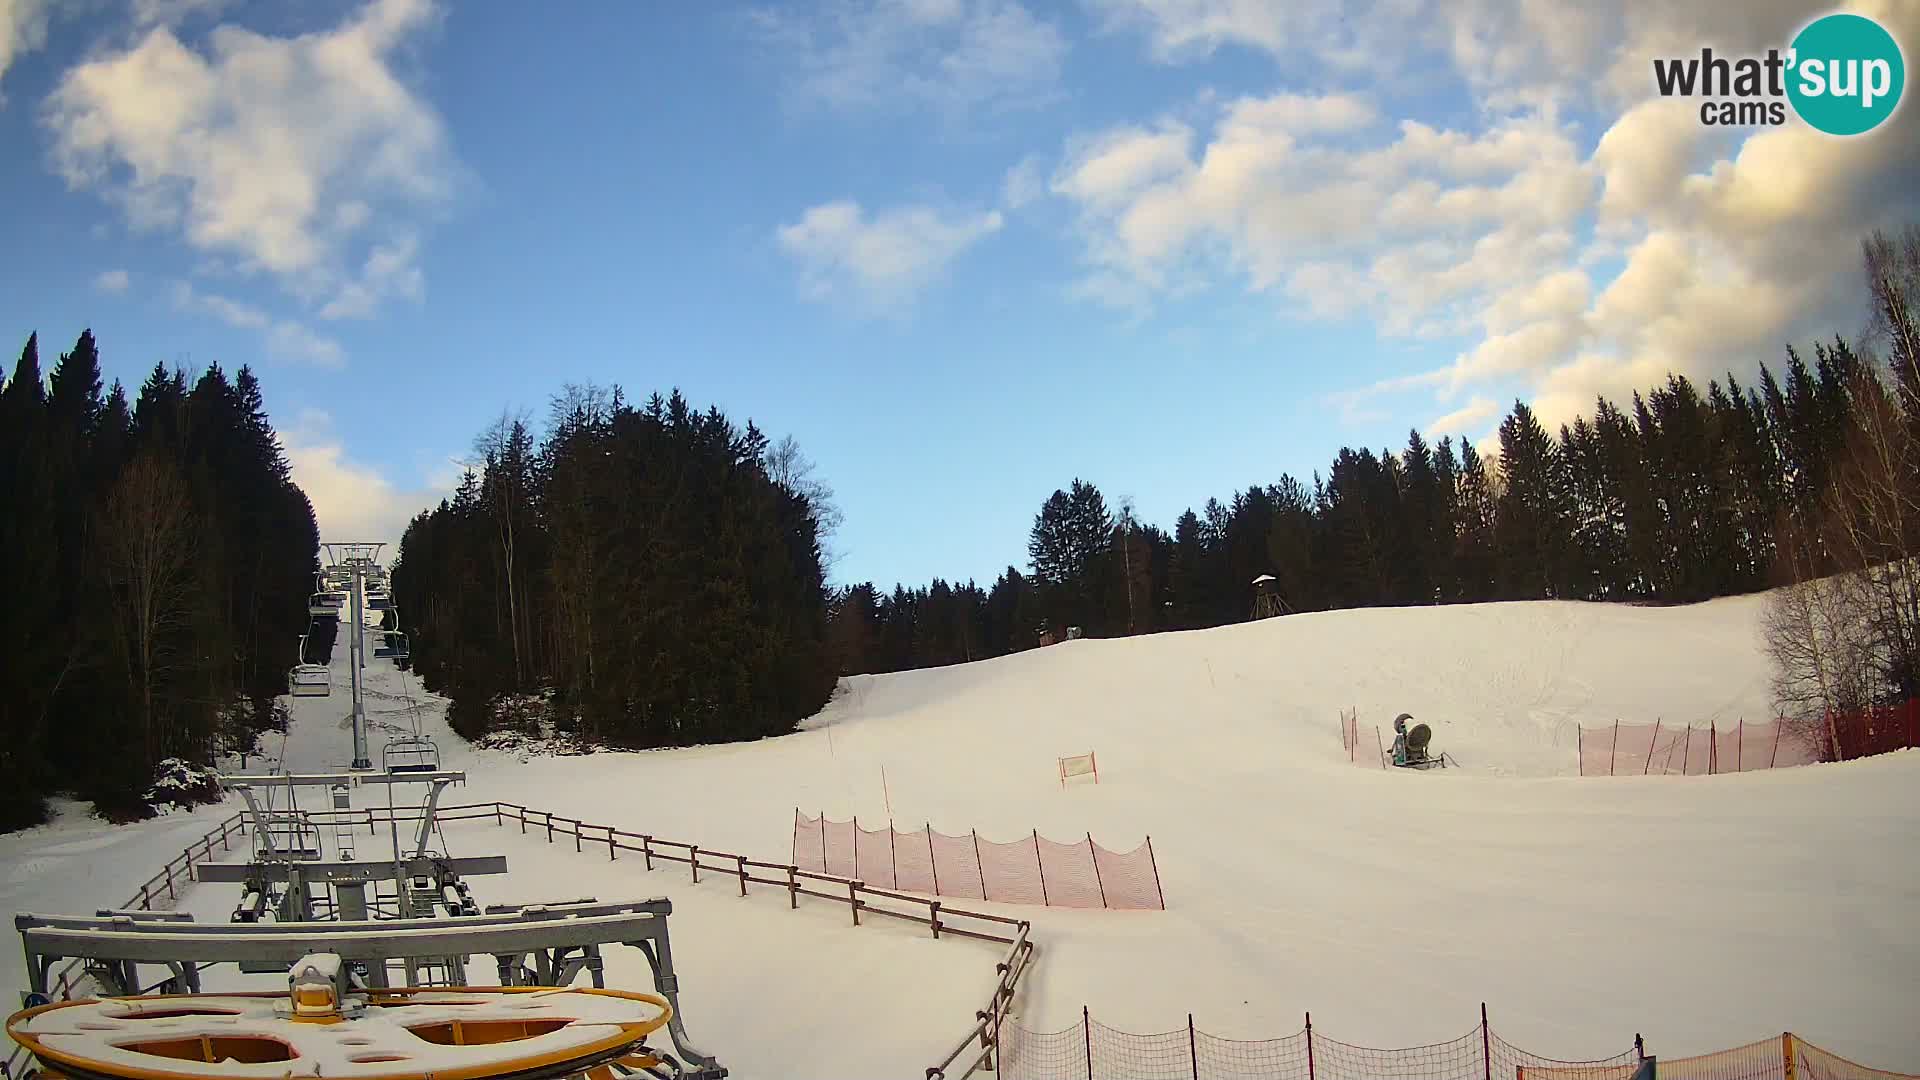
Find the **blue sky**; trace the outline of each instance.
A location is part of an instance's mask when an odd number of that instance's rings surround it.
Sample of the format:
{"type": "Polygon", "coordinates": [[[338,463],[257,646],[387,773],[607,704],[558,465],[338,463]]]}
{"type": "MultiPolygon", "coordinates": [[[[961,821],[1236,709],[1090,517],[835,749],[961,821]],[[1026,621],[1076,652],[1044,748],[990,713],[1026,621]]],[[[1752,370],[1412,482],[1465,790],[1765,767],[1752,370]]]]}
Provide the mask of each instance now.
{"type": "MultiPolygon", "coordinates": [[[[840,581],[990,578],[1023,555],[1032,516],[1048,493],[1082,476],[1161,526],[1210,497],[1322,468],[1340,445],[1400,446],[1410,425],[1483,442],[1516,395],[1555,419],[1671,371],[1745,374],[1789,340],[1862,326],[1854,264],[1861,230],[1915,218],[1914,109],[1857,140],[1835,140],[1798,125],[1725,134],[1703,128],[1687,103],[1651,101],[1648,55],[1707,42],[1764,49],[1822,9],[1768,0],[1731,15],[1631,4],[1605,14],[1546,0],[1266,4],[1222,0],[835,0],[818,4],[434,4],[426,0],[252,4],[205,0],[0,0],[0,192],[10,253],[0,277],[0,339],[10,356],[37,329],[46,363],[91,325],[111,376],[136,384],[153,363],[253,365],[326,531],[387,537],[449,485],[474,433],[504,408],[536,413],[563,382],[620,383],[633,397],[672,387],[803,445],[845,512],[833,575],[840,581]]],[[[1915,10],[1889,1],[1856,5],[1914,41],[1915,10]]]]}

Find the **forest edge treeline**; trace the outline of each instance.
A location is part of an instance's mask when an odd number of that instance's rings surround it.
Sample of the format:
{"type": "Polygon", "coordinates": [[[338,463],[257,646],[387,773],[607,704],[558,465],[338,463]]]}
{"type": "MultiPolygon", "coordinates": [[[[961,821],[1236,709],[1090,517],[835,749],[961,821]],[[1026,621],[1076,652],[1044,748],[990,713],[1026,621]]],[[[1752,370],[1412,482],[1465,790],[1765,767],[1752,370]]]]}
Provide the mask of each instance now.
{"type": "MultiPolygon", "coordinates": [[[[117,821],[150,814],[148,794],[170,761],[204,765],[225,749],[251,746],[259,733],[285,723],[274,698],[285,691],[316,568],[316,520],[267,418],[259,382],[246,366],[231,379],[215,364],[189,385],[186,373],[156,364],[131,403],[118,380],[103,394],[98,344],[89,330],[41,377],[37,334],[29,337],[0,395],[0,724],[0,829],[42,821],[48,793],[68,791],[117,821]]],[[[181,769],[172,765],[157,801],[180,795],[181,769]]]]}

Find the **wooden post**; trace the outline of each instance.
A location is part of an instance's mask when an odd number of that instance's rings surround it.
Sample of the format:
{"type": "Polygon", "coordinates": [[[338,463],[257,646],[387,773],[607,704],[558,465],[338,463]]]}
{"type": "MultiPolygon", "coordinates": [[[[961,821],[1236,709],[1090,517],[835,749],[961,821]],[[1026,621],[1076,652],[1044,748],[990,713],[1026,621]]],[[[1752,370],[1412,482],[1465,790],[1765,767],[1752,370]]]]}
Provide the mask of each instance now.
{"type": "Polygon", "coordinates": [[[1096,884],[1099,889],[1103,908],[1107,906],[1104,890],[1104,886],[1098,869],[1097,852],[1090,831],[1087,837],[1090,856],[1096,878],[1096,884]]]}
{"type": "Polygon", "coordinates": [[[1650,774],[1651,757],[1656,745],[1661,724],[1661,719],[1657,717],[1655,730],[1652,739],[1649,744],[1648,750],[1647,759],[1643,767],[1643,775],[1650,774]]]}
{"type": "Polygon", "coordinates": [[[740,884],[740,896],[747,896],[747,874],[744,856],[736,855],[740,884]]]}
{"type": "Polygon", "coordinates": [[[854,849],[853,866],[849,876],[857,879],[861,877],[861,869],[858,859],[858,850],[860,834],[857,813],[852,818],[853,845],[854,849]]]}
{"type": "Polygon", "coordinates": [[[1743,771],[1744,723],[1743,716],[1737,724],[1736,733],[1736,765],[1735,772],[1743,771]]]}
{"type": "Polygon", "coordinates": [[[606,826],[607,832],[607,840],[609,847],[609,856],[611,862],[617,859],[616,850],[615,831],[612,826],[606,826]]]}
{"type": "Polygon", "coordinates": [[[797,866],[789,865],[787,869],[789,879],[790,909],[797,909],[797,866]]]}
{"type": "Polygon", "coordinates": [[[1617,756],[1617,747],[1619,728],[1619,721],[1617,717],[1616,719],[1610,751],[1609,772],[1610,776],[1614,775],[1616,767],[1615,763],[1617,756]]]}
{"type": "Polygon", "coordinates": [[[860,904],[857,893],[859,882],[855,880],[849,880],[848,884],[850,907],[852,914],[853,925],[858,926],[860,922],[859,912],[860,904]]]}
{"type": "Polygon", "coordinates": [[[1709,752],[1708,775],[1714,775],[1717,771],[1717,725],[1715,721],[1710,720],[1710,731],[1709,752]]]}
{"type": "Polygon", "coordinates": [[[899,888],[897,869],[897,831],[889,818],[889,843],[891,886],[895,889],[899,888]]]}
{"type": "Polygon", "coordinates": [[[553,829],[553,816],[551,812],[545,812],[546,824],[546,836],[547,842],[552,843],[553,829]]]}
{"type": "MultiPolygon", "coordinates": [[[[1198,1080],[1199,1076],[1197,1057],[1197,1042],[1193,1015],[1189,1012],[1188,1019],[1188,1026],[1191,1073],[1193,1080],[1198,1080]]],[[[1310,1067],[1310,1080],[1311,1080],[1311,1065],[1310,1067]]]]}
{"type": "Polygon", "coordinates": [[[793,835],[790,858],[797,862],[797,857],[798,831],[801,815],[798,807],[796,805],[793,835]]]}
{"type": "Polygon", "coordinates": [[[1690,748],[1692,727],[1690,723],[1687,728],[1686,740],[1683,752],[1683,763],[1682,776],[1688,775],[1688,770],[1690,763],[1690,748]]]}
{"type": "MultiPolygon", "coordinates": [[[[518,811],[517,818],[519,822],[523,836],[527,832],[526,818],[526,808],[522,807],[517,807],[518,811]]],[[[369,814],[370,831],[371,829],[371,814],[369,814]]]]}
{"type": "Polygon", "coordinates": [[[1306,1034],[1307,1052],[1309,1076],[1308,1080],[1316,1080],[1315,1073],[1315,1059],[1313,1049],[1313,1039],[1310,1012],[1306,1014],[1306,1034]]]}
{"type": "Polygon", "coordinates": [[[990,900],[987,890],[984,875],[984,871],[979,852],[977,829],[972,831],[973,844],[976,855],[976,866],[982,885],[982,900],[990,900]]]}
{"type": "Polygon", "coordinates": [[[941,903],[936,900],[927,901],[930,911],[930,924],[934,939],[938,941],[941,925],[939,919],[939,914],[941,903]]]}
{"type": "Polygon", "coordinates": [[[1485,1080],[1491,1080],[1490,1031],[1487,1019],[1487,1011],[1484,1001],[1482,1007],[1483,1066],[1485,1080]]]}
{"type": "Polygon", "coordinates": [[[1145,838],[1150,860],[1150,865],[1153,871],[1157,895],[1160,902],[1160,909],[1165,911],[1164,894],[1157,871],[1157,862],[1154,858],[1150,835],[1145,838]]]}
{"type": "Polygon", "coordinates": [[[652,868],[651,857],[651,836],[643,834],[642,838],[643,844],[643,856],[645,863],[645,868],[650,872],[652,868]]]}
{"type": "Polygon", "coordinates": [[[503,824],[502,819],[502,813],[500,804],[497,800],[495,803],[495,808],[496,826],[499,827],[503,824]]]}
{"type": "Polygon", "coordinates": [[[822,857],[821,870],[822,874],[830,874],[831,871],[827,861],[827,847],[826,842],[827,822],[822,809],[819,820],[821,835],[821,851],[822,857]]]}
{"type": "Polygon", "coordinates": [[[699,851],[697,845],[689,846],[689,863],[692,874],[692,880],[696,885],[699,881],[698,873],[699,869],[698,857],[699,851]]]}
{"type": "Polygon", "coordinates": [[[1037,828],[1034,828],[1033,835],[1036,858],[1036,865],[1039,872],[1039,878],[1043,896],[1043,905],[1050,905],[1047,894],[1044,876],[1044,867],[1040,855],[1038,844],[1037,828]]]}
{"type": "Polygon", "coordinates": [[[1777,754],[1780,736],[1780,724],[1778,720],[1774,721],[1775,733],[1775,738],[1772,753],[1770,757],[1769,769],[1774,768],[1777,762],[1777,754]]]}
{"type": "Polygon", "coordinates": [[[582,839],[581,834],[585,825],[578,819],[574,819],[574,833],[576,841],[576,852],[579,853],[582,849],[582,839]]]}

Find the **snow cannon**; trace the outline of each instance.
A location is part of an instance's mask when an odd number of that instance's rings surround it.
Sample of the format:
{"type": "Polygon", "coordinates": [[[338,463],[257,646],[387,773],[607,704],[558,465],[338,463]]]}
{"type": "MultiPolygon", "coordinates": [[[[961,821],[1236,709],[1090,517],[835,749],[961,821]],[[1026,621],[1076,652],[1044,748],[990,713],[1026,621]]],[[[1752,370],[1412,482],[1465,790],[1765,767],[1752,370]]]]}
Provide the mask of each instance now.
{"type": "Polygon", "coordinates": [[[1430,747],[1432,733],[1428,724],[1418,723],[1406,730],[1404,761],[1394,763],[1401,767],[1418,769],[1443,768],[1450,762],[1445,754],[1433,751],[1430,747]]]}
{"type": "Polygon", "coordinates": [[[463,1080],[607,1080],[636,1075],[666,1079],[687,1074],[670,1054],[647,1047],[648,1035],[668,1024],[673,1010],[663,996],[591,987],[447,987],[371,988],[347,985],[339,956],[325,953],[294,964],[288,992],[224,993],[85,999],[41,1005],[15,1013],[6,1022],[7,1033],[30,1054],[44,1080],[262,1080],[425,1080],[429,1077],[457,1077],[463,1080]]]}

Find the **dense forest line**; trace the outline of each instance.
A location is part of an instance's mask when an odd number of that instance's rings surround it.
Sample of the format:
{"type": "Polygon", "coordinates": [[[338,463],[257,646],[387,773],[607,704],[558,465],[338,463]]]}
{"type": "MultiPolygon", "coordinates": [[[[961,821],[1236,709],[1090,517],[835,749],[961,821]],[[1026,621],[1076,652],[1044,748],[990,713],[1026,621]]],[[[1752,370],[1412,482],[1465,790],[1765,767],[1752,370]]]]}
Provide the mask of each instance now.
{"type": "MultiPolygon", "coordinates": [[[[1256,577],[1269,574],[1288,611],[1542,598],[1682,604],[1886,564],[1920,544],[1920,449],[1890,445],[1887,430],[1920,433],[1920,228],[1866,239],[1864,303],[1874,326],[1866,355],[1842,338],[1786,350],[1778,372],[1763,362],[1752,386],[1730,374],[1702,388],[1678,374],[1621,405],[1601,398],[1592,413],[1552,432],[1519,400],[1498,428],[1500,457],[1489,464],[1468,441],[1411,432],[1400,450],[1340,449],[1325,474],[1248,488],[1181,514],[1170,531],[1137,521],[1129,506],[1111,507],[1096,486],[1078,479],[1044,500],[1027,539],[1028,571],[1010,565],[990,586],[944,581],[886,592],[869,582],[836,589],[831,599],[834,660],[842,673],[892,671],[993,657],[1059,639],[1070,627],[1093,637],[1208,627],[1250,618],[1256,577]],[[1863,541],[1855,507],[1880,492],[1906,514],[1887,536],[1863,541]]],[[[1861,675],[1847,694],[1828,686],[1801,694],[1846,707],[1915,694],[1920,635],[1920,586],[1906,613],[1884,613],[1859,647],[1861,675]]],[[[1802,668],[1825,673],[1826,662],[1802,658],[1802,668]]]]}
{"type": "Polygon", "coordinates": [[[284,691],[317,568],[315,519],[269,423],[259,382],[245,366],[231,379],[215,364],[189,384],[187,372],[156,365],[132,401],[118,380],[103,394],[99,347],[89,330],[42,375],[37,334],[29,338],[0,394],[0,722],[0,829],[42,821],[48,793],[72,792],[112,818],[144,817],[157,766],[172,758],[204,766],[223,750],[250,746],[258,733],[280,723],[273,699],[284,691]]]}
{"type": "Polygon", "coordinates": [[[1169,532],[1109,506],[1099,487],[1078,478],[1043,502],[1028,537],[1029,572],[1011,566],[988,587],[936,580],[929,586],[883,592],[867,582],[836,590],[833,600],[834,653],[845,672],[880,672],[959,662],[1030,648],[1072,626],[1090,638],[1209,627],[1250,618],[1256,576],[1269,575],[1288,611],[1546,598],[1685,602],[1764,589],[1775,566],[1776,533],[1795,508],[1809,509],[1845,439],[1861,360],[1844,341],[1812,346],[1813,363],[1789,348],[1782,380],[1765,364],[1753,389],[1729,375],[1702,391],[1680,375],[1620,408],[1602,399],[1593,414],[1549,434],[1526,403],[1517,401],[1499,428],[1500,458],[1491,467],[1467,441],[1410,432],[1403,450],[1341,448],[1325,474],[1248,488],[1181,514],[1169,532]]]}
{"type": "Polygon", "coordinates": [[[551,695],[544,712],[566,730],[596,743],[640,747],[719,742],[783,733],[825,704],[837,680],[827,649],[827,592],[819,536],[831,509],[790,440],[776,447],[750,423],[741,430],[716,409],[696,410],[677,392],[633,407],[618,390],[572,387],[554,401],[545,437],[537,442],[523,417],[503,417],[476,440],[474,463],[451,498],[414,518],[404,533],[392,575],[393,594],[410,637],[413,664],[429,688],[450,697],[449,723],[471,738],[495,727],[494,706],[505,696],[535,692],[551,695]]]}

